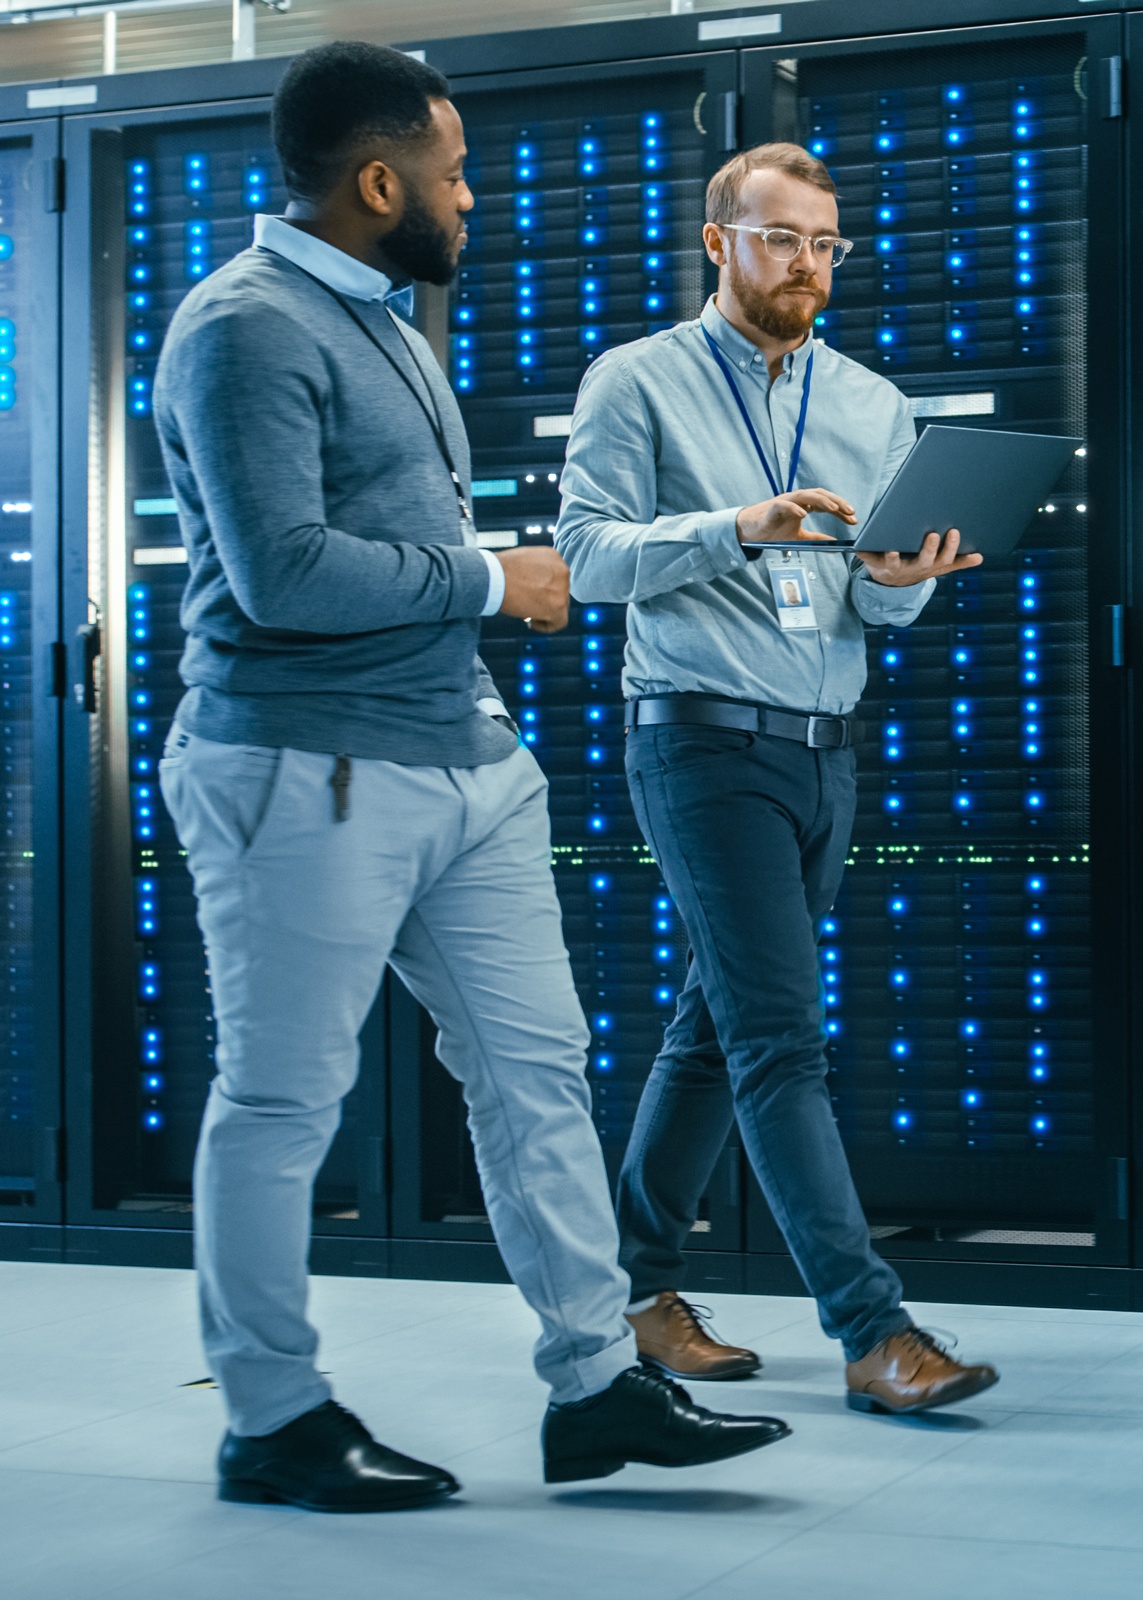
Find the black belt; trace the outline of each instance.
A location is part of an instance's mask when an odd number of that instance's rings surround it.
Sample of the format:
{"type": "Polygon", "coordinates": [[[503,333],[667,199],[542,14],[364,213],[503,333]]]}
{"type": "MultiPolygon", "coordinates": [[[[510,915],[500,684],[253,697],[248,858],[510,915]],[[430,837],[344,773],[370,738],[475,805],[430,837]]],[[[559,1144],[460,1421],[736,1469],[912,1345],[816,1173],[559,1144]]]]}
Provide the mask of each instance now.
{"type": "Polygon", "coordinates": [[[852,719],[844,716],[804,714],[742,702],[722,700],[695,694],[673,694],[664,696],[651,696],[626,702],[625,727],[682,724],[696,724],[764,734],[796,741],[814,748],[842,748],[854,743],[855,730],[852,719]]]}

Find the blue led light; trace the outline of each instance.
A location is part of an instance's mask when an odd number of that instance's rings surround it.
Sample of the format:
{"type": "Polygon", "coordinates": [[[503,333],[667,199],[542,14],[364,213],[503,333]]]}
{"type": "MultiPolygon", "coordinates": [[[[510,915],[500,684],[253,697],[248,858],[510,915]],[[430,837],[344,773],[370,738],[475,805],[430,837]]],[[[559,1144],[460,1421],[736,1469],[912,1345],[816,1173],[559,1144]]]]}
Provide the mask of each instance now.
{"type": "Polygon", "coordinates": [[[891,986],[899,988],[908,986],[909,979],[907,971],[899,969],[891,973],[891,986]]]}
{"type": "Polygon", "coordinates": [[[1030,877],[1027,881],[1026,887],[1028,893],[1038,895],[1042,893],[1045,887],[1044,879],[1038,877],[1030,877]]]}
{"type": "Polygon", "coordinates": [[[970,795],[963,793],[955,795],[954,804],[954,808],[963,811],[971,809],[972,805],[972,799],[970,795]]]}
{"type": "Polygon", "coordinates": [[[902,801],[900,797],[896,795],[887,795],[884,800],[884,808],[888,811],[894,812],[902,809],[902,801]]]}
{"type": "Polygon", "coordinates": [[[898,897],[889,902],[889,911],[895,915],[903,915],[907,910],[907,902],[902,898],[898,897]]]}
{"type": "Polygon", "coordinates": [[[972,1020],[963,1020],[960,1025],[960,1032],[963,1038],[976,1038],[979,1033],[979,1026],[977,1022],[972,1020]]]}
{"type": "Polygon", "coordinates": [[[910,1053],[910,1046],[908,1042],[904,1040],[895,1040],[891,1047],[891,1054],[897,1058],[906,1058],[910,1053]]]}
{"type": "Polygon", "coordinates": [[[963,96],[963,90],[958,86],[950,86],[945,89],[945,99],[951,102],[957,102],[961,100],[963,96]]]}
{"type": "Polygon", "coordinates": [[[979,1106],[982,1098],[979,1092],[975,1090],[967,1090],[962,1093],[962,1104],[967,1108],[972,1109],[979,1106]]]}
{"type": "Polygon", "coordinates": [[[610,879],[603,875],[597,875],[592,881],[592,888],[597,892],[606,892],[610,887],[610,879]]]}
{"type": "Polygon", "coordinates": [[[907,1111],[903,1110],[897,1112],[894,1117],[894,1124],[898,1129],[905,1130],[911,1127],[913,1122],[912,1114],[907,1111]]]}
{"type": "Polygon", "coordinates": [[[1037,1115],[1031,1119],[1031,1130],[1037,1134],[1047,1134],[1050,1130],[1050,1119],[1042,1115],[1037,1115]]]}
{"type": "Polygon", "coordinates": [[[672,958],[673,952],[667,947],[660,947],[656,952],[656,959],[662,964],[668,963],[672,958]]]}
{"type": "Polygon", "coordinates": [[[156,1109],[148,1109],[143,1116],[143,1125],[148,1132],[155,1132],[161,1130],[164,1123],[164,1119],[162,1113],[156,1109]]]}
{"type": "Polygon", "coordinates": [[[594,1027],[597,1032],[609,1032],[612,1026],[612,1018],[605,1014],[598,1014],[594,1020],[594,1027]]]}
{"type": "Polygon", "coordinates": [[[607,1072],[611,1070],[613,1065],[612,1058],[604,1053],[595,1057],[595,1065],[597,1070],[603,1072],[607,1072]]]}
{"type": "Polygon", "coordinates": [[[593,815],[589,822],[589,827],[592,831],[599,832],[604,831],[606,825],[605,820],[601,815],[593,815]]]}

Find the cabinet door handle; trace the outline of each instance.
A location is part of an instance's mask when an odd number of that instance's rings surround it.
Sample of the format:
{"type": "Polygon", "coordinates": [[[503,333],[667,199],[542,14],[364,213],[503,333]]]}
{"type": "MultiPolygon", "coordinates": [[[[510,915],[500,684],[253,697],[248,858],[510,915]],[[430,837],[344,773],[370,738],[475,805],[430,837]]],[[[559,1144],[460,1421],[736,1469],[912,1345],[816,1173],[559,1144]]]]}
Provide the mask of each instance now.
{"type": "Polygon", "coordinates": [[[96,663],[101,653],[101,630],[98,622],[90,622],[77,628],[77,639],[80,643],[82,676],[80,681],[73,686],[76,702],[85,713],[94,714],[97,710],[96,673],[96,663]]]}

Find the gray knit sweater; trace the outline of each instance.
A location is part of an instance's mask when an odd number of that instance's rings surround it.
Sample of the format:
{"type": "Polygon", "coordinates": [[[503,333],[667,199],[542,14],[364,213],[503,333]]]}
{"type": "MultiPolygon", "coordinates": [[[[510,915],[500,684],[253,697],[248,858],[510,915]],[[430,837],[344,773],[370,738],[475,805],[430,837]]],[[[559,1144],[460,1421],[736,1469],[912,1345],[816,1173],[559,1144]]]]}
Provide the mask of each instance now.
{"type": "MultiPolygon", "coordinates": [[[[278,254],[249,248],[189,293],[172,320],[156,375],[153,410],[190,564],[181,617],[188,636],[180,671],[188,690],[177,713],[184,728],[200,737],[426,765],[473,766],[506,758],[516,745],[512,734],[476,708],[477,697],[496,692],[477,657],[478,620],[488,593],[488,569],[480,550],[464,543],[455,488],[423,411],[391,366],[329,292],[278,254]]],[[[408,329],[459,474],[469,491],[470,460],[460,410],[426,343],[408,329]]],[[[354,308],[424,390],[401,334],[382,304],[354,302],[354,308]]]]}

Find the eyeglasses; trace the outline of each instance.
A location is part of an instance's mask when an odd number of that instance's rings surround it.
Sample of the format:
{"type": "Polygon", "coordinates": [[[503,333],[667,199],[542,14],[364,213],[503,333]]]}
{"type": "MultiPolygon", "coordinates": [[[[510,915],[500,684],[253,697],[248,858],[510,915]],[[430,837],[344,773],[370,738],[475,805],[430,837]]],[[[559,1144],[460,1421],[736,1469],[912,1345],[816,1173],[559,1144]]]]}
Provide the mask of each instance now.
{"type": "Polygon", "coordinates": [[[717,226],[734,231],[744,231],[761,237],[769,256],[782,261],[792,261],[799,256],[805,244],[809,243],[815,263],[839,267],[854,246],[853,241],[830,235],[811,236],[797,234],[787,229],[724,223],[717,226]]]}

